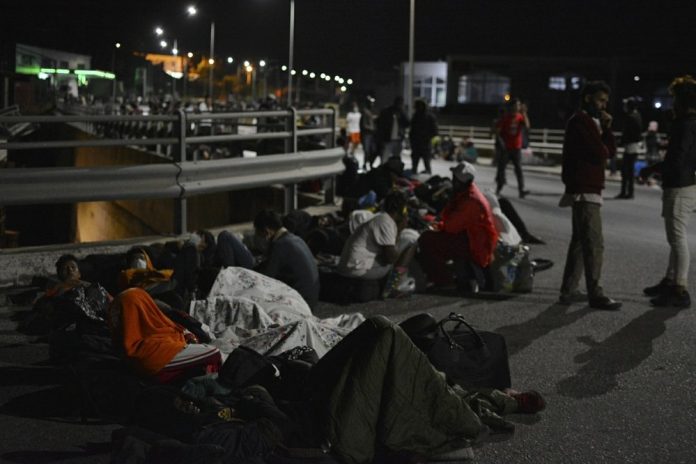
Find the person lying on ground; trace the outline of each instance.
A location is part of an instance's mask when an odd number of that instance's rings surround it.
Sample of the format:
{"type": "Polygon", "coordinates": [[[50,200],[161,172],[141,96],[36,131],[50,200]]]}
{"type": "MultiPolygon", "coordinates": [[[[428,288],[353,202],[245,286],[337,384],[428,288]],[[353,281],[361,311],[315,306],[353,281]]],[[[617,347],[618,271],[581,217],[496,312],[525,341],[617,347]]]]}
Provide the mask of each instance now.
{"type": "Polygon", "coordinates": [[[397,241],[401,232],[405,227],[408,216],[407,200],[405,195],[398,191],[392,191],[385,198],[383,204],[383,211],[358,227],[347,240],[339,261],[337,272],[345,276],[366,279],[381,279],[388,275],[383,294],[384,298],[398,296],[398,285],[405,275],[416,250],[415,244],[409,245],[400,250],[397,241]]]}
{"type": "Polygon", "coordinates": [[[120,354],[139,374],[155,378],[162,383],[166,383],[181,379],[218,371],[222,361],[219,350],[214,347],[197,343],[196,337],[182,326],[175,323],[164,315],[151,296],[143,288],[133,287],[122,292],[116,296],[109,310],[109,323],[114,344],[120,354]]]}
{"type": "MultiPolygon", "coordinates": [[[[382,462],[384,458],[399,455],[405,463],[418,459],[425,460],[468,447],[494,433],[511,433],[515,426],[504,419],[504,415],[515,413],[537,413],[545,408],[545,401],[539,393],[480,389],[465,390],[456,385],[449,385],[445,375],[434,368],[424,353],[416,347],[406,333],[398,326],[381,315],[368,319],[349,334],[314,365],[297,377],[284,375],[254,377],[262,380],[260,385],[237,385],[243,391],[256,390],[262,397],[255,407],[239,407],[239,395],[226,395],[221,388],[190,388],[191,382],[185,386],[186,401],[170,401],[193,416],[211,412],[202,410],[211,404],[208,394],[222,403],[219,407],[233,416],[248,420],[260,416],[270,418],[278,428],[283,446],[293,448],[321,448],[341,462],[359,464],[382,462]],[[294,399],[284,399],[279,395],[290,390],[298,392],[294,399]],[[269,395],[269,390],[275,392],[276,398],[269,395]]],[[[218,378],[223,387],[231,388],[218,378]]]]}
{"type": "Polygon", "coordinates": [[[306,242],[296,235],[290,232],[283,226],[280,214],[271,210],[265,210],[258,213],[254,220],[255,234],[265,240],[268,245],[264,260],[258,265],[256,270],[268,276],[281,281],[298,291],[310,307],[315,307],[318,301],[320,286],[318,269],[315,259],[306,242]]]}

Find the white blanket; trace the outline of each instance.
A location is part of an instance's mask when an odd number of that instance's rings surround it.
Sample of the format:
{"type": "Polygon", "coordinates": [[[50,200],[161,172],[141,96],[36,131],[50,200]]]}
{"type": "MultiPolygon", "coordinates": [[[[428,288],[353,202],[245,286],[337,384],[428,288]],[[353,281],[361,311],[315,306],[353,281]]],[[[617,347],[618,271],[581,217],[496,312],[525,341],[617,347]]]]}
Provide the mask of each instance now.
{"type": "Polygon", "coordinates": [[[244,345],[264,355],[275,355],[294,347],[304,345],[312,347],[320,358],[366,318],[359,313],[342,315],[336,318],[322,319],[316,318],[298,292],[281,282],[245,268],[230,267],[220,270],[207,299],[192,302],[189,313],[208,327],[213,338],[212,344],[218,347],[225,357],[237,346],[244,345]]]}

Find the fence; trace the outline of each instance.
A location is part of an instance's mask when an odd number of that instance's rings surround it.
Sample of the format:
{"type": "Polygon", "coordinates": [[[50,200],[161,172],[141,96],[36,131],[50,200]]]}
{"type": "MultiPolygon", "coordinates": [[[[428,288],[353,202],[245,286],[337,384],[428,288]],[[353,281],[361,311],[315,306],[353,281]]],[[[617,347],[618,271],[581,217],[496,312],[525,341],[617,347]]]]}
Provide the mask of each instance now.
{"type": "Polygon", "coordinates": [[[88,140],[17,141],[0,142],[0,150],[18,150],[116,146],[150,147],[155,146],[168,148],[161,152],[164,163],[126,166],[27,168],[0,169],[0,205],[12,205],[156,198],[177,198],[174,229],[178,233],[186,233],[186,197],[202,194],[281,184],[285,187],[285,211],[297,208],[297,182],[328,176],[331,180],[325,191],[325,201],[334,202],[335,185],[332,177],[343,171],[343,149],[334,148],[336,120],[335,109],[294,110],[278,111],[188,114],[182,110],[174,114],[144,116],[88,115],[32,116],[0,115],[0,126],[8,132],[19,125],[50,124],[69,124],[101,137],[88,140]],[[203,144],[218,144],[256,140],[284,140],[285,153],[254,158],[234,158],[200,161],[193,147],[203,144]],[[251,118],[279,121],[282,130],[252,133],[232,133],[226,129],[251,118]],[[298,151],[298,138],[328,136],[327,148],[311,151],[298,151]],[[318,116],[324,121],[323,127],[297,128],[298,116],[318,116]],[[211,123],[211,135],[194,134],[190,127],[203,123],[211,123]],[[132,129],[124,132],[109,130],[117,127],[132,129]]]}

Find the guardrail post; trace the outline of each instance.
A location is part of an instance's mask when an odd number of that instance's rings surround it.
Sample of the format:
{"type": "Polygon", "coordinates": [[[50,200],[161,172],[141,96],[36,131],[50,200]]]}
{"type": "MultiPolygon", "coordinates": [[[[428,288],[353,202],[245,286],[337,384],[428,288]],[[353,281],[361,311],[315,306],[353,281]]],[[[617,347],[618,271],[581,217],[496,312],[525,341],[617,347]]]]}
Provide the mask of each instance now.
{"type": "MultiPolygon", "coordinates": [[[[324,203],[330,205],[335,205],[336,187],[336,176],[330,176],[324,186],[324,203]]],[[[327,147],[333,148],[335,147],[336,139],[336,108],[331,106],[332,113],[330,117],[331,131],[330,136],[330,140],[327,147]]]]}
{"type": "MultiPolygon", "coordinates": [[[[183,189],[182,189],[180,198],[175,199],[174,212],[174,232],[179,235],[187,233],[187,201],[185,197],[183,197],[183,189]]],[[[185,111],[182,109],[178,109],[178,140],[178,153],[173,155],[176,157],[178,156],[178,160],[174,163],[182,163],[186,162],[186,128],[187,124],[185,111]]]]}
{"type": "MultiPolygon", "coordinates": [[[[290,113],[286,122],[286,130],[292,134],[286,144],[286,153],[297,153],[298,144],[297,139],[297,111],[295,107],[289,106],[288,109],[289,113],[290,113]]],[[[286,184],[284,187],[284,213],[286,214],[297,209],[297,184],[286,184]]]]}

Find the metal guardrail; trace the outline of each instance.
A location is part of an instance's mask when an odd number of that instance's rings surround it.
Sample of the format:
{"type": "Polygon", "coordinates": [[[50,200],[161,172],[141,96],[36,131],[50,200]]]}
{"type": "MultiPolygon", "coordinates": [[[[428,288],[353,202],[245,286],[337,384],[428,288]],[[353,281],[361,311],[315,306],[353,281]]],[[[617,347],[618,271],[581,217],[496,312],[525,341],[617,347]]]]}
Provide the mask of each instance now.
{"type": "MultiPolygon", "coordinates": [[[[88,130],[96,124],[113,122],[140,123],[164,122],[171,125],[173,137],[145,138],[97,138],[89,140],[55,140],[35,142],[0,141],[0,150],[14,150],[114,146],[143,146],[162,145],[171,147],[171,163],[119,166],[48,168],[14,168],[0,169],[0,205],[18,205],[156,198],[176,198],[175,232],[186,233],[186,198],[201,194],[280,184],[285,186],[285,210],[289,211],[297,207],[296,183],[321,177],[331,177],[343,171],[343,148],[333,148],[336,137],[336,114],[334,109],[296,110],[292,108],[283,111],[187,114],[182,110],[173,115],[132,116],[110,115],[52,116],[0,116],[0,125],[24,123],[64,123],[83,126],[88,130]],[[199,161],[195,159],[187,162],[187,147],[196,144],[264,139],[285,139],[285,153],[254,158],[235,158],[199,161]],[[187,128],[191,121],[235,121],[253,118],[284,118],[284,130],[251,134],[187,135],[187,128]],[[298,153],[298,136],[330,135],[329,148],[298,153]],[[297,116],[320,115],[329,120],[328,127],[297,129],[297,116]]],[[[334,202],[335,184],[333,178],[325,192],[325,201],[334,202]]]]}

